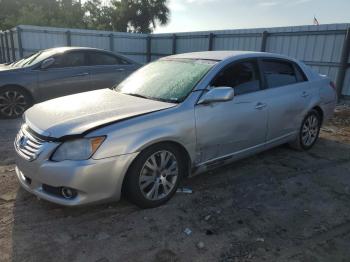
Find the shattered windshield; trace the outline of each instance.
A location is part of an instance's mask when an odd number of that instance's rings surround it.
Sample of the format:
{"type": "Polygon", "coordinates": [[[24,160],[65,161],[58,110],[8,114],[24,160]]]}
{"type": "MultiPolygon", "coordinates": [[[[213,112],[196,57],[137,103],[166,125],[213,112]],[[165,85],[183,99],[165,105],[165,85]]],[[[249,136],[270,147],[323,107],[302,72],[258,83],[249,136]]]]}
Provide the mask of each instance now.
{"type": "Polygon", "coordinates": [[[174,59],[172,60],[161,60],[151,63],[137,71],[117,86],[115,90],[124,94],[132,95],[145,98],[169,102],[178,103],[184,100],[205,74],[212,68],[216,61],[207,60],[179,59],[174,59]]]}

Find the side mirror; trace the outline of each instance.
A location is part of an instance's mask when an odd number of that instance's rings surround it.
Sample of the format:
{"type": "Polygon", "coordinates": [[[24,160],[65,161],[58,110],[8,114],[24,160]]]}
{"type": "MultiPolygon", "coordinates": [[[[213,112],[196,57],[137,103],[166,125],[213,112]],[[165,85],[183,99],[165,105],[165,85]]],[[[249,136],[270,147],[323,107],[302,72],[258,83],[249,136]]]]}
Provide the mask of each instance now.
{"type": "Polygon", "coordinates": [[[41,64],[40,68],[42,69],[46,69],[48,68],[55,63],[55,58],[47,58],[49,59],[45,59],[41,64]]]}
{"type": "Polygon", "coordinates": [[[234,89],[231,87],[215,87],[203,95],[199,101],[198,104],[208,104],[214,102],[223,102],[232,100],[234,96],[234,89]]]}

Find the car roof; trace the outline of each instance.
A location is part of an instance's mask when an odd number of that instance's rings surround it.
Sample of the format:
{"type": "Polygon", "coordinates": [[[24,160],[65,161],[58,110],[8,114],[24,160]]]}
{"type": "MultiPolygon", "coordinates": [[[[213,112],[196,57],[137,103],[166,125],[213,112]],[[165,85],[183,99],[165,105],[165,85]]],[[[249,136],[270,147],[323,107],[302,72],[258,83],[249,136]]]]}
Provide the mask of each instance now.
{"type": "Polygon", "coordinates": [[[187,53],[175,55],[168,56],[163,58],[164,59],[188,59],[209,60],[222,61],[233,57],[240,58],[264,57],[281,58],[292,60],[294,60],[290,58],[282,55],[270,53],[263,52],[247,51],[206,51],[202,52],[199,52],[187,53]]]}
{"type": "Polygon", "coordinates": [[[53,54],[65,53],[65,52],[74,50],[77,51],[86,51],[86,50],[102,52],[111,54],[112,55],[116,55],[121,58],[133,64],[139,65],[141,64],[127,57],[122,54],[112,52],[107,50],[95,48],[87,47],[81,47],[67,46],[65,47],[56,47],[43,50],[41,51],[52,51],[55,53],[53,54]]]}
{"type": "Polygon", "coordinates": [[[99,51],[108,52],[108,51],[96,48],[86,47],[54,47],[56,48],[45,49],[48,50],[52,51],[63,52],[73,50],[90,50],[99,51]]]}

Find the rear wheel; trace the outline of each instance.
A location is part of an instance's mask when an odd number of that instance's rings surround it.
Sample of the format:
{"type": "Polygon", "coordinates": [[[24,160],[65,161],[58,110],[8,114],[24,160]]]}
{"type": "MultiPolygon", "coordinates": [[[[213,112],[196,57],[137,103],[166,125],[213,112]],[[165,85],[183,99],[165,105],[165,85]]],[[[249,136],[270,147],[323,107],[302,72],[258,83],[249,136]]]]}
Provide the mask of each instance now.
{"type": "Polygon", "coordinates": [[[0,117],[3,118],[11,119],[20,117],[24,112],[27,109],[32,105],[32,101],[29,94],[23,89],[16,87],[6,87],[0,89],[0,117]]]}
{"type": "Polygon", "coordinates": [[[318,138],[321,126],[321,118],[319,114],[316,110],[312,110],[307,114],[302,123],[298,136],[295,141],[291,144],[292,147],[301,150],[307,150],[311,149],[316,142],[318,138]]]}
{"type": "Polygon", "coordinates": [[[159,144],[149,148],[140,153],[140,154],[131,166],[126,177],[125,191],[129,200],[141,208],[151,208],[159,206],[167,202],[175,193],[182,177],[185,171],[185,165],[179,150],[175,147],[169,144],[159,144]]]}

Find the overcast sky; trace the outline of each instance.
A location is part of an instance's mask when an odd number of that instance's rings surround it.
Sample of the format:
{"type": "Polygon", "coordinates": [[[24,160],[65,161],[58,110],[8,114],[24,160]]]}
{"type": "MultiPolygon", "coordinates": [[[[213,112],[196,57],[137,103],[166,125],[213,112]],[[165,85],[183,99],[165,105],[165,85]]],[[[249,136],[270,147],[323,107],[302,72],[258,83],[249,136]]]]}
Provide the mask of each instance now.
{"type": "Polygon", "coordinates": [[[270,27],[296,25],[305,25],[312,24],[314,15],[321,24],[332,23],[350,23],[350,0],[170,0],[171,19],[168,25],[164,27],[157,27],[156,33],[171,32],[177,32],[201,30],[232,29],[243,28],[270,27]]]}

